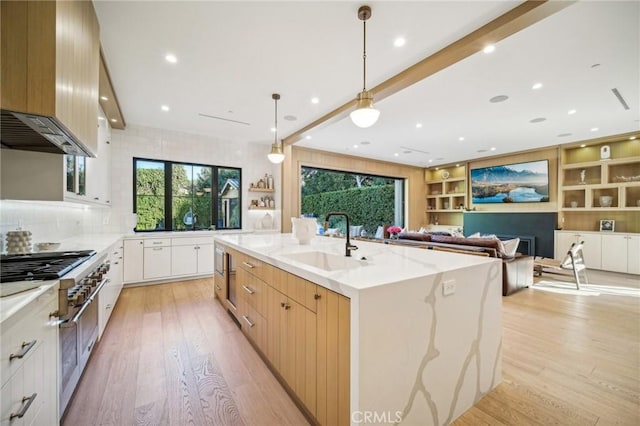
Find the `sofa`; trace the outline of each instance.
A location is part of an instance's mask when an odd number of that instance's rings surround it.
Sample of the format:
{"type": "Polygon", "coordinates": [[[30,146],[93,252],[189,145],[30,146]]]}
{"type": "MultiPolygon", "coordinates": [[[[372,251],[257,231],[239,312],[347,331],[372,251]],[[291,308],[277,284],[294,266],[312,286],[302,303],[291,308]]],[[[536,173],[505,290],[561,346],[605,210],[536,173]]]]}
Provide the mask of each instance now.
{"type": "Polygon", "coordinates": [[[419,246],[424,248],[454,252],[487,256],[502,259],[503,284],[502,291],[503,296],[507,296],[517,291],[528,287],[533,284],[534,257],[515,253],[515,248],[509,253],[505,253],[505,243],[496,238],[466,238],[462,236],[452,236],[445,232],[433,232],[429,233],[415,232],[405,232],[399,234],[397,243],[419,246]]]}

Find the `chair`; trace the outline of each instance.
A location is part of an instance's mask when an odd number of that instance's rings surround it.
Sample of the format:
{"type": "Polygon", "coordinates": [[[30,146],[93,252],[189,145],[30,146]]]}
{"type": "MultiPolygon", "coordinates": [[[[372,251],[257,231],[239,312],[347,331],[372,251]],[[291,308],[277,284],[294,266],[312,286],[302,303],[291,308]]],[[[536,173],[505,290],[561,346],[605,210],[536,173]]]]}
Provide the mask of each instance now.
{"type": "Polygon", "coordinates": [[[580,290],[580,281],[579,272],[583,271],[585,285],[589,283],[588,282],[582,249],[584,245],[584,241],[581,242],[572,244],[564,259],[560,262],[555,260],[536,257],[534,259],[534,271],[537,276],[541,276],[544,269],[549,268],[559,270],[572,270],[574,277],[577,289],[580,290]]]}

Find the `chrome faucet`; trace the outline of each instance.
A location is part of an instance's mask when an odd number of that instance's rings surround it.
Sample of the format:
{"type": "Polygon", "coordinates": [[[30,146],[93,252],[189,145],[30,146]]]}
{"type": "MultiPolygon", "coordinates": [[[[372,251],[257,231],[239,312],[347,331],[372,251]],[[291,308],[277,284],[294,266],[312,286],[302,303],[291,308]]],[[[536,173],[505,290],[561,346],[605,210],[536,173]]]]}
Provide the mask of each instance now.
{"type": "Polygon", "coordinates": [[[346,239],[345,256],[351,257],[351,251],[359,249],[358,247],[350,243],[350,231],[349,218],[346,212],[331,212],[326,215],[324,225],[325,232],[328,228],[329,224],[329,218],[332,216],[344,216],[346,219],[346,239]]]}

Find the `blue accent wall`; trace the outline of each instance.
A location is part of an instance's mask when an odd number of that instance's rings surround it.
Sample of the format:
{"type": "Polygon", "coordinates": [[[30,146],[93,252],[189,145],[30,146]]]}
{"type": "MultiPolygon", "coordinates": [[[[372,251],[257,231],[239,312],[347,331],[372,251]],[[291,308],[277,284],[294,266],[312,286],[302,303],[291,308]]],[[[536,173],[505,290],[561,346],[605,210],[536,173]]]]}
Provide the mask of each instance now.
{"type": "Polygon", "coordinates": [[[465,236],[478,232],[482,234],[489,234],[519,236],[535,236],[535,255],[549,258],[553,258],[554,254],[554,232],[557,222],[557,213],[531,213],[509,212],[491,213],[469,212],[465,212],[463,218],[463,228],[465,236]]]}

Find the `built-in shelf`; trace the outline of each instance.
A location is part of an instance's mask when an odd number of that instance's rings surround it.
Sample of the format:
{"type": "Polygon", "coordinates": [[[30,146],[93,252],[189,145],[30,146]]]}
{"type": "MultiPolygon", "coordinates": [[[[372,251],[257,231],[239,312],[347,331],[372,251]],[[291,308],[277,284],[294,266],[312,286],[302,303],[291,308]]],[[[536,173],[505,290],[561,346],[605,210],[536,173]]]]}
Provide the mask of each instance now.
{"type": "Polygon", "coordinates": [[[273,207],[265,207],[253,206],[249,206],[249,210],[270,210],[272,211],[276,209],[273,207]]]}
{"type": "Polygon", "coordinates": [[[426,223],[437,223],[441,225],[462,225],[462,207],[466,207],[466,167],[463,165],[453,165],[449,166],[441,167],[425,170],[426,199],[426,223]]]}
{"type": "Polygon", "coordinates": [[[275,193],[275,189],[271,188],[270,189],[266,188],[260,188],[252,187],[247,191],[252,192],[271,193],[275,193]]]}

